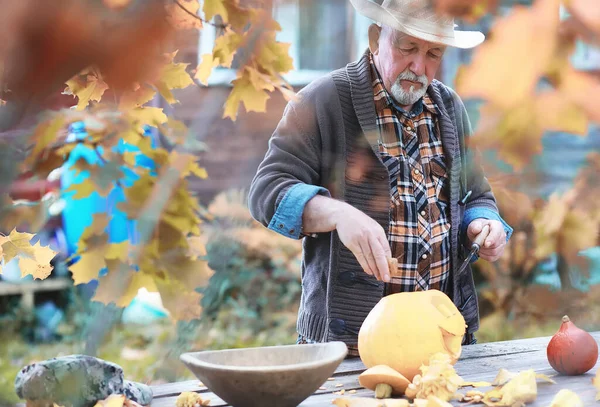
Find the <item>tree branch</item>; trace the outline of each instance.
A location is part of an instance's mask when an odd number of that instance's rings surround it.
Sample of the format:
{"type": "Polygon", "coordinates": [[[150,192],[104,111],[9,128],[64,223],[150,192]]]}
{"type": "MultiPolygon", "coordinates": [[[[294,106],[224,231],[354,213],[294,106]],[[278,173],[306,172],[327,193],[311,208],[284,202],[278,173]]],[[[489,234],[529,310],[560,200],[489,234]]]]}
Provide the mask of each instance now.
{"type": "Polygon", "coordinates": [[[203,19],[197,15],[188,10],[185,6],[181,4],[179,0],[174,0],[175,4],[183,10],[189,15],[205,24],[208,24],[220,29],[224,29],[228,26],[226,24],[222,24],[212,23],[203,19]]]}

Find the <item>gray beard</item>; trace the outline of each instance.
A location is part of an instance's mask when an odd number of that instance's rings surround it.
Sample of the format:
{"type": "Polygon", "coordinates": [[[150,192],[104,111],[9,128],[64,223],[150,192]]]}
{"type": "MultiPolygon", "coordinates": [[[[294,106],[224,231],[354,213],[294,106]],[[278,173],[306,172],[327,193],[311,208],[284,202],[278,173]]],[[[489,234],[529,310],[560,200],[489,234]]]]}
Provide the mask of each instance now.
{"type": "Polygon", "coordinates": [[[390,91],[395,100],[401,105],[405,106],[414,104],[425,95],[429,83],[425,75],[418,77],[409,71],[402,72],[393,84],[390,91]],[[416,91],[412,85],[409,91],[405,91],[400,82],[400,81],[405,79],[420,82],[423,86],[416,91]]]}

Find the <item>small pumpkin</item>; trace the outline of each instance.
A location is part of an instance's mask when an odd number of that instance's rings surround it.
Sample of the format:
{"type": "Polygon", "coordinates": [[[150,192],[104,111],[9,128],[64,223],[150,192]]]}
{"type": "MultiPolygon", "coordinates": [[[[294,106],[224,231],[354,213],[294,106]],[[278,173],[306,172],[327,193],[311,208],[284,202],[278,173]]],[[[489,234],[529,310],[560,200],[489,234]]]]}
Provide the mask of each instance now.
{"type": "Polygon", "coordinates": [[[437,353],[444,353],[450,356],[451,364],[455,364],[461,354],[463,337],[466,331],[465,319],[450,298],[441,291],[432,289],[427,291],[408,292],[392,294],[382,298],[366,317],[359,331],[358,340],[359,357],[367,368],[379,365],[387,365],[395,370],[411,381],[420,371],[421,365],[428,363],[431,356],[437,353]]]}

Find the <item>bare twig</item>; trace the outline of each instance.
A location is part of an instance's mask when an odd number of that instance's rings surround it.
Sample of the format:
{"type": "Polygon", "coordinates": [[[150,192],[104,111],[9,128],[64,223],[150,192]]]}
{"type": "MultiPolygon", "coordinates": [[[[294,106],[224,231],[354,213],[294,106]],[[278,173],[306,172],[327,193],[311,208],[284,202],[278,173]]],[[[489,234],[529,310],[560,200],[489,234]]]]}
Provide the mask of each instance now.
{"type": "Polygon", "coordinates": [[[224,29],[228,26],[225,24],[212,23],[203,19],[199,16],[195,14],[190,11],[183,5],[178,1],[180,0],[174,0],[175,4],[189,15],[194,18],[202,22],[202,23],[211,25],[217,28],[224,29]]]}

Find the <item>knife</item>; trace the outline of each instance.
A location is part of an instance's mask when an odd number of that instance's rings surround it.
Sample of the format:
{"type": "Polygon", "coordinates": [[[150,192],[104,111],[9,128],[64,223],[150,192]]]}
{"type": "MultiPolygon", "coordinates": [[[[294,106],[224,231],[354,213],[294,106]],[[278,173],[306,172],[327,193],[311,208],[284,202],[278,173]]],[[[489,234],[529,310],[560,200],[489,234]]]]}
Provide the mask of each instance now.
{"type": "Polygon", "coordinates": [[[484,243],[489,234],[490,230],[490,227],[487,223],[483,228],[481,232],[480,232],[472,243],[470,252],[458,271],[459,276],[466,268],[469,264],[473,257],[478,254],[481,247],[484,243]]]}

